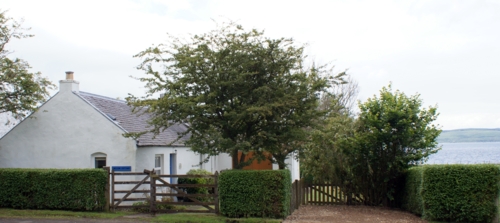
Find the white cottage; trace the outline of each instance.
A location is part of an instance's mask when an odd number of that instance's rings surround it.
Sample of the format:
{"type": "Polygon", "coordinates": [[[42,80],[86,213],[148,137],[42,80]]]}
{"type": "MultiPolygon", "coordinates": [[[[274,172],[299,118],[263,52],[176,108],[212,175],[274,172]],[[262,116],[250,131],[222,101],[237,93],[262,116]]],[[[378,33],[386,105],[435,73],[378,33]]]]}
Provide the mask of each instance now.
{"type": "MultiPolygon", "coordinates": [[[[124,137],[122,133],[133,132],[140,132],[146,129],[149,116],[133,114],[130,107],[123,101],[90,93],[79,91],[79,82],[73,79],[73,72],[66,72],[66,80],[60,80],[60,91],[46,102],[33,114],[17,125],[0,139],[0,168],[99,168],[103,166],[130,167],[132,171],[141,172],[145,169],[153,169],[163,174],[184,174],[191,169],[204,169],[213,172],[231,168],[231,158],[227,154],[211,157],[208,162],[200,165],[200,161],[205,159],[204,155],[197,154],[184,145],[182,140],[170,145],[173,140],[177,138],[177,133],[185,131],[187,127],[182,124],[172,126],[155,137],[150,133],[143,135],[136,140],[124,137]]],[[[299,179],[299,165],[295,159],[288,159],[288,165],[292,173],[292,179],[299,179]]],[[[277,169],[277,165],[273,165],[272,169],[277,169]]]]}

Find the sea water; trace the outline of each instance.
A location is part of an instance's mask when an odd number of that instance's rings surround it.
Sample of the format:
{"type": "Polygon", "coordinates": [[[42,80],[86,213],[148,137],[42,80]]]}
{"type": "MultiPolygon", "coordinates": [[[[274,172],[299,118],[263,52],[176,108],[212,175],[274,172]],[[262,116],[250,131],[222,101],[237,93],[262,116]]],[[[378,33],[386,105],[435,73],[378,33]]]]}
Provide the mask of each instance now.
{"type": "Polygon", "coordinates": [[[435,154],[430,155],[428,161],[424,164],[478,164],[487,163],[500,164],[500,142],[470,142],[468,143],[441,143],[442,149],[435,154]]]}

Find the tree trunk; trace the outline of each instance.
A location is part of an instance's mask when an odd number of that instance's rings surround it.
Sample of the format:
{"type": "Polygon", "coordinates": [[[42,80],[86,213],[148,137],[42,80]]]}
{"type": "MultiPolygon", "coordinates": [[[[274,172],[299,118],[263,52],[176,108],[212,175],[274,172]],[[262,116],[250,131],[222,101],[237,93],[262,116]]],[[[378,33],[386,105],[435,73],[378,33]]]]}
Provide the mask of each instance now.
{"type": "Polygon", "coordinates": [[[278,165],[279,169],[285,169],[286,167],[286,165],[284,161],[282,162],[278,162],[278,165]]]}
{"type": "Polygon", "coordinates": [[[238,150],[234,150],[231,152],[232,160],[232,168],[235,169],[242,169],[240,168],[239,167],[238,152],[238,150]]]}
{"type": "Polygon", "coordinates": [[[242,151],[241,156],[238,160],[238,156],[239,150],[234,150],[231,152],[232,160],[232,168],[235,169],[243,169],[241,168],[245,167],[240,164],[243,163],[246,156],[242,151]]]}
{"type": "Polygon", "coordinates": [[[272,157],[276,160],[276,162],[278,165],[279,169],[284,169],[286,168],[286,164],[285,162],[286,156],[278,155],[274,155],[274,153],[272,157]]]}

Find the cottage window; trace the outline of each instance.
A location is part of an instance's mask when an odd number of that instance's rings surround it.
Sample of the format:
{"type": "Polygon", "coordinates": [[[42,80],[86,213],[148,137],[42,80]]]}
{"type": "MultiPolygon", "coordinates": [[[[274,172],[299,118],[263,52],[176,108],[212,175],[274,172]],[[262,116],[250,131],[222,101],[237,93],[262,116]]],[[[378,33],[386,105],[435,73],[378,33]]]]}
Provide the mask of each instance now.
{"type": "Polygon", "coordinates": [[[159,154],[156,154],[155,157],[155,165],[154,170],[157,175],[163,174],[162,173],[163,159],[163,155],[159,154]]]}
{"type": "Polygon", "coordinates": [[[91,164],[90,162],[90,167],[99,168],[103,168],[101,167],[107,166],[107,155],[104,153],[100,152],[96,152],[96,153],[91,154],[90,158],[91,164]]]}
{"type": "Polygon", "coordinates": [[[106,157],[95,157],[95,168],[104,168],[102,167],[106,166],[106,157]]]}

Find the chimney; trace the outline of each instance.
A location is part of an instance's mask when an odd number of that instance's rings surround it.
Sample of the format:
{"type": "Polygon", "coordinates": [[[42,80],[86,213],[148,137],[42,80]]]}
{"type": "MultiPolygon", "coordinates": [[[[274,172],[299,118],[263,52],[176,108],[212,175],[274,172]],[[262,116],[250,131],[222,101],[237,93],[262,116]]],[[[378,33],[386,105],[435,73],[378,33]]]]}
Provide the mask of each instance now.
{"type": "Polygon", "coordinates": [[[74,72],[72,71],[66,71],[66,80],[73,80],[73,76],[74,72]]]}
{"type": "Polygon", "coordinates": [[[65,80],[61,80],[59,81],[60,85],[60,89],[59,91],[60,93],[67,92],[74,92],[78,93],[79,91],[79,82],[75,80],[74,79],[74,72],[72,71],[67,71],[66,74],[66,78],[65,80]]]}

